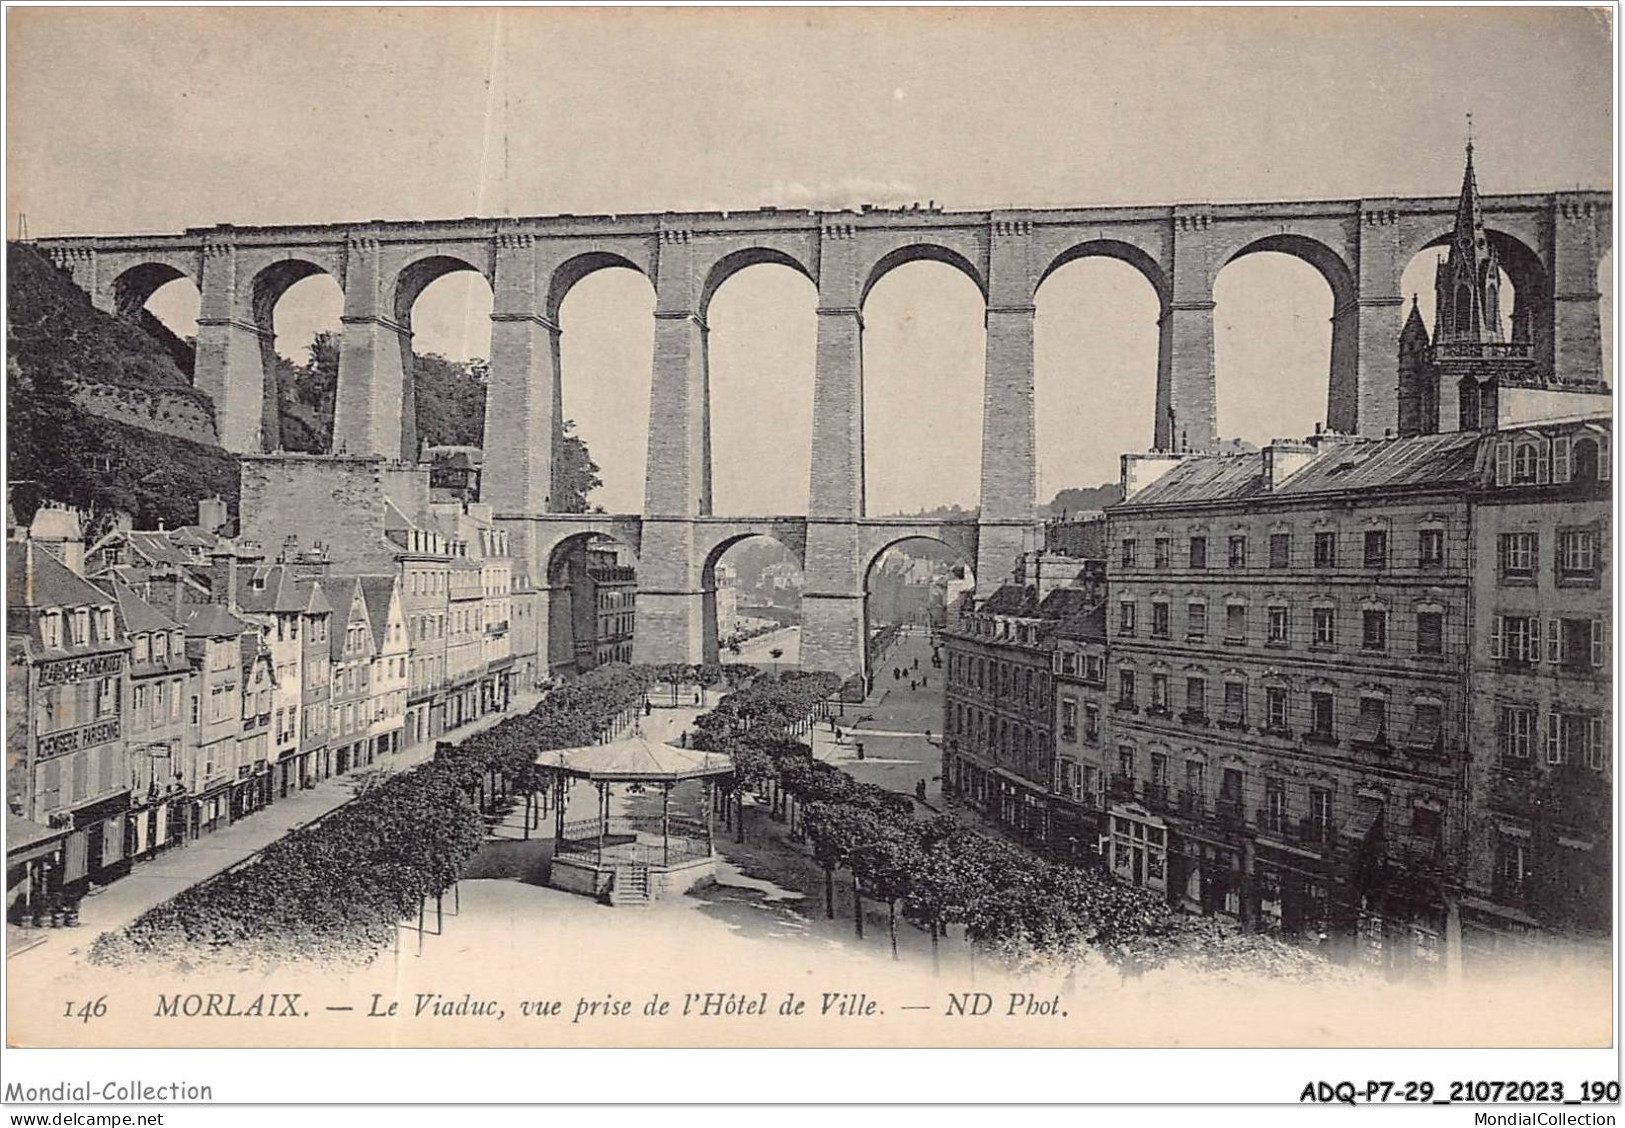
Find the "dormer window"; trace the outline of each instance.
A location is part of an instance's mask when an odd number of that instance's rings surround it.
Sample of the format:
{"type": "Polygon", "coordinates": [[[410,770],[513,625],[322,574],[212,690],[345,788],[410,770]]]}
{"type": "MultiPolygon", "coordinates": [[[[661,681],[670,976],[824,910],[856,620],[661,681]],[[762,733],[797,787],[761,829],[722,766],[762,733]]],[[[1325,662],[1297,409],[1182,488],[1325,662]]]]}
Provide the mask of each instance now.
{"type": "Polygon", "coordinates": [[[135,661],[144,663],[150,660],[151,642],[151,637],[145,633],[134,636],[134,655],[135,661]]]}
{"type": "Polygon", "coordinates": [[[1512,483],[1516,485],[1529,484],[1536,484],[1539,477],[1540,450],[1535,442],[1523,442],[1515,445],[1512,458],[1512,483]]]}
{"type": "Polygon", "coordinates": [[[73,614],[73,633],[72,644],[76,646],[88,645],[90,638],[90,613],[88,608],[76,608],[73,614]]]}
{"type": "Polygon", "coordinates": [[[62,618],[59,612],[49,611],[41,615],[40,626],[43,643],[48,648],[56,649],[62,647],[62,618]]]}

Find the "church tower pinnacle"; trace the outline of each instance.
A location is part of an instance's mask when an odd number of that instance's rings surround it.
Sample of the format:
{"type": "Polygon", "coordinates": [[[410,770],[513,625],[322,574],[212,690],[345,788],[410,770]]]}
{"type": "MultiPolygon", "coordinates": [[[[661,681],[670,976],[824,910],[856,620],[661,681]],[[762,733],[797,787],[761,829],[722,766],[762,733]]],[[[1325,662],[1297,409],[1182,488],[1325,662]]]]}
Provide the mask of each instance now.
{"type": "Polygon", "coordinates": [[[1436,298],[1434,345],[1497,343],[1505,340],[1499,306],[1500,268],[1495,249],[1488,241],[1479,197],[1473,158],[1474,147],[1469,133],[1463,178],[1448,255],[1438,263],[1435,282],[1436,298]]]}

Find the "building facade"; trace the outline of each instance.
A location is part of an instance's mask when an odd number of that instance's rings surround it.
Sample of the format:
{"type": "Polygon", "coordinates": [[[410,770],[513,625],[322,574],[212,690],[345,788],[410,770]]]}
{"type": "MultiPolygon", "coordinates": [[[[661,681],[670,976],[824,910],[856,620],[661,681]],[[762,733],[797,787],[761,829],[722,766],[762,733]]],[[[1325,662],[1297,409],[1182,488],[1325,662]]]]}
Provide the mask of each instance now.
{"type": "Polygon", "coordinates": [[[16,545],[8,569],[8,701],[15,715],[26,719],[25,729],[8,740],[8,810],[43,848],[25,860],[8,855],[8,889],[20,889],[32,900],[58,895],[74,896],[127,872],[125,816],[131,802],[125,710],[129,692],[128,642],[119,631],[113,598],[74,572],[82,563],[82,545],[75,540],[79,517],[69,510],[40,511],[33,530],[44,535],[16,545]]]}
{"type": "Polygon", "coordinates": [[[1114,873],[1194,910],[1231,916],[1252,928],[1343,944],[1376,962],[1436,964],[1444,938],[1460,926],[1446,878],[1460,859],[1465,825],[1459,798],[1464,771],[1470,529],[1466,493],[1477,483],[1478,436],[1456,433],[1383,441],[1276,443],[1256,454],[1163,458],[1160,478],[1143,465],[1125,470],[1125,501],[1107,510],[1113,557],[1110,608],[1109,865],[1114,873]]]}
{"type": "Polygon", "coordinates": [[[174,845],[184,822],[184,789],[180,766],[185,757],[186,713],[190,672],[181,625],[140,597],[130,586],[112,579],[97,584],[113,597],[118,625],[129,642],[129,697],[125,708],[130,796],[130,806],[126,823],[126,856],[135,863],[174,845]]]}
{"type": "Polygon", "coordinates": [[[1541,933],[1605,933],[1611,924],[1612,832],[1611,526],[1611,419],[1593,418],[1515,428],[1492,436],[1488,459],[1493,467],[1474,499],[1473,582],[1475,613],[1472,634],[1468,846],[1462,875],[1466,959],[1477,962],[1515,951],[1541,933]]]}

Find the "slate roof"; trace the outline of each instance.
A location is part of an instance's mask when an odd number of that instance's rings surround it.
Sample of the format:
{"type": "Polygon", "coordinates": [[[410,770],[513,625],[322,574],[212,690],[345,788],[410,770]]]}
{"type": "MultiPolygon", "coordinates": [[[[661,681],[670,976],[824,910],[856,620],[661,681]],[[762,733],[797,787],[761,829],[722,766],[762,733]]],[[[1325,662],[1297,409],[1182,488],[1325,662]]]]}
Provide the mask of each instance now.
{"type": "Polygon", "coordinates": [[[1274,492],[1281,496],[1350,490],[1473,484],[1478,480],[1478,459],[1483,436],[1476,432],[1451,432],[1398,439],[1339,444],[1330,448],[1283,482],[1274,492]]]}
{"type": "Polygon", "coordinates": [[[1039,616],[1039,606],[1034,588],[1008,584],[1004,584],[994,591],[976,610],[982,613],[1034,618],[1039,616]]]}
{"type": "Polygon", "coordinates": [[[8,606],[38,608],[58,607],[103,606],[111,602],[108,594],[76,574],[48,551],[35,542],[29,541],[21,545],[20,559],[14,559],[6,571],[8,606]]]}
{"type": "Polygon", "coordinates": [[[202,548],[212,548],[221,542],[216,534],[196,525],[187,525],[169,532],[171,543],[177,546],[188,546],[202,548]]]}
{"type": "Polygon", "coordinates": [[[1266,493],[1262,478],[1262,456],[1258,454],[1240,455],[1207,455],[1188,457],[1121,505],[1125,507],[1147,505],[1176,505],[1189,503],[1240,500],[1266,493]]]}
{"type": "Polygon", "coordinates": [[[234,615],[223,605],[214,603],[200,604],[183,604],[177,610],[176,617],[182,626],[188,638],[236,636],[252,629],[250,625],[234,615]]]}
{"type": "Polygon", "coordinates": [[[381,650],[387,642],[388,616],[391,598],[396,586],[395,578],[390,575],[367,574],[351,577],[333,577],[338,582],[344,584],[356,583],[360,585],[374,645],[381,650]]]}
{"type": "Polygon", "coordinates": [[[1040,604],[1040,612],[1044,618],[1059,619],[1087,612],[1092,605],[1099,602],[1099,598],[1086,590],[1077,588],[1061,587],[1052,591],[1040,604]]]}
{"type": "Polygon", "coordinates": [[[296,594],[299,605],[298,610],[304,614],[332,614],[335,609],[319,577],[313,576],[291,577],[289,582],[292,589],[296,594]]]}
{"type": "MultiPolygon", "coordinates": [[[[240,638],[240,651],[241,669],[246,683],[253,664],[260,656],[269,656],[269,648],[260,632],[245,632],[240,638]]],[[[273,665],[271,672],[273,683],[275,680],[275,670],[273,665]]]]}
{"type": "Polygon", "coordinates": [[[146,531],[132,531],[128,534],[128,542],[133,552],[139,553],[146,560],[153,563],[180,565],[188,562],[190,558],[176,547],[167,533],[146,531]]]}
{"type": "Polygon", "coordinates": [[[238,604],[243,611],[257,614],[309,612],[310,588],[283,565],[253,565],[239,565],[238,604]],[[258,587],[251,581],[259,581],[258,587]]]}
{"type": "Polygon", "coordinates": [[[1106,606],[1104,602],[1097,602],[1090,608],[1069,615],[1059,621],[1053,629],[1052,633],[1055,637],[1105,643],[1107,626],[1106,619],[1106,606]]]}
{"type": "Polygon", "coordinates": [[[355,594],[359,581],[356,577],[330,576],[325,578],[323,586],[333,604],[334,621],[329,632],[330,652],[331,658],[336,661],[342,657],[347,640],[347,626],[353,614],[355,594]]]}
{"type": "Polygon", "coordinates": [[[173,631],[181,625],[143,598],[123,581],[109,578],[105,585],[114,602],[115,612],[121,630],[126,634],[173,631]]]}
{"type": "Polygon", "coordinates": [[[1392,439],[1343,441],[1329,444],[1271,491],[1263,480],[1263,453],[1240,455],[1206,455],[1187,458],[1121,506],[1125,508],[1234,501],[1266,496],[1293,497],[1361,490],[1448,488],[1477,482],[1482,435],[1477,432],[1452,432],[1392,439]]]}

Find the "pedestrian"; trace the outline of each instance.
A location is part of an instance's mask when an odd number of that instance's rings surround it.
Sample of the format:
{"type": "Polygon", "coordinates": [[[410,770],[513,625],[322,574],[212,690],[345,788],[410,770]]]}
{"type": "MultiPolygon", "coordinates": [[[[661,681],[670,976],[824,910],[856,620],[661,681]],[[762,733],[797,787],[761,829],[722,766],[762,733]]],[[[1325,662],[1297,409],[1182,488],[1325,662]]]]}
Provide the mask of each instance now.
{"type": "Polygon", "coordinates": [[[924,688],[928,686],[928,676],[922,674],[921,681],[921,687],[924,688]]]}
{"type": "Polygon", "coordinates": [[[862,742],[856,742],[856,758],[861,761],[865,758],[864,746],[862,742]]]}

